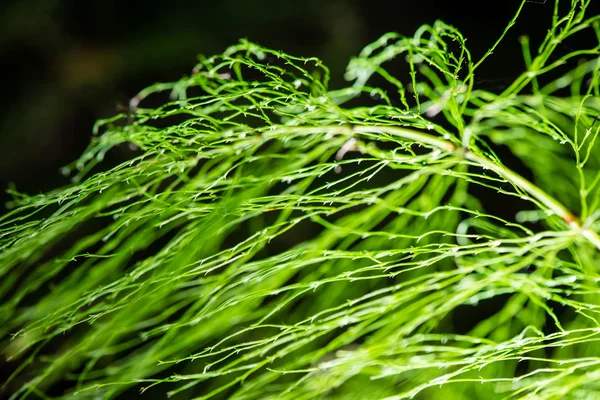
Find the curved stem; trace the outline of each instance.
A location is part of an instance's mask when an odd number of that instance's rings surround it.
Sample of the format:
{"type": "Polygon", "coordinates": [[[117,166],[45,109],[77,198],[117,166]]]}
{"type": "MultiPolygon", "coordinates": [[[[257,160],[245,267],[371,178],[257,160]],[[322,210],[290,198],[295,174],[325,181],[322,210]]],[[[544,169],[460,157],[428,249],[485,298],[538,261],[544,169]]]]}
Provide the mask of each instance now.
{"type": "Polygon", "coordinates": [[[564,220],[570,227],[577,231],[591,243],[600,249],[600,235],[593,231],[583,226],[579,218],[575,215],[561,203],[531,182],[504,166],[495,163],[490,160],[477,155],[466,150],[464,157],[485,167],[495,172],[520,188],[535,198],[564,220]]]}
{"type": "Polygon", "coordinates": [[[460,158],[471,161],[494,172],[527,193],[561,218],[574,230],[578,232],[591,243],[600,250],[600,235],[584,226],[577,216],[561,203],[536,185],[505,166],[457,146],[451,142],[430,134],[406,128],[381,125],[351,125],[341,125],[337,126],[281,126],[263,133],[263,135],[277,135],[293,131],[302,131],[308,134],[328,133],[335,134],[370,133],[384,133],[432,146],[444,151],[451,152],[460,158]]]}
{"type": "Polygon", "coordinates": [[[419,142],[431,145],[445,151],[454,151],[458,148],[454,144],[450,142],[429,134],[409,129],[389,126],[360,126],[354,125],[351,130],[356,133],[385,133],[419,142]]]}
{"type": "Polygon", "coordinates": [[[458,148],[452,143],[429,134],[404,128],[384,126],[353,126],[352,131],[358,133],[385,133],[431,145],[445,151],[454,152],[464,158],[493,171],[505,179],[521,189],[537,200],[565,221],[572,229],[576,230],[591,243],[600,250],[600,235],[593,231],[583,226],[579,218],[561,203],[536,185],[505,166],[494,162],[491,160],[464,149],[458,148]]]}
{"type": "Polygon", "coordinates": [[[568,224],[575,227],[579,225],[578,218],[562,204],[534,184],[503,165],[494,162],[469,151],[465,151],[463,157],[495,172],[510,182],[517,186],[543,204],[550,210],[560,217],[568,224]]]}

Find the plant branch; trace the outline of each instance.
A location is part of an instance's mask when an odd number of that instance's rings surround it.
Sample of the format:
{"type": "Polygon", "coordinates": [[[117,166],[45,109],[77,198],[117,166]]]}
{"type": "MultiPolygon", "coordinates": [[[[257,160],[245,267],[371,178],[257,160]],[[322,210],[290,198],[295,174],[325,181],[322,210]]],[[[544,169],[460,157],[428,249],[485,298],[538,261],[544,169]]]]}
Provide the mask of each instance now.
{"type": "MultiPolygon", "coordinates": [[[[600,250],[600,236],[595,232],[583,226],[579,218],[566,207],[542,189],[510,169],[503,165],[498,164],[484,157],[463,149],[448,141],[429,134],[409,129],[389,126],[364,126],[354,125],[350,131],[354,133],[384,133],[433,146],[445,151],[452,152],[461,157],[493,171],[533,197],[566,222],[572,228],[578,232],[600,250]]],[[[349,133],[348,128],[343,126],[333,127],[297,127],[310,132],[327,131],[333,133],[349,133]]]]}

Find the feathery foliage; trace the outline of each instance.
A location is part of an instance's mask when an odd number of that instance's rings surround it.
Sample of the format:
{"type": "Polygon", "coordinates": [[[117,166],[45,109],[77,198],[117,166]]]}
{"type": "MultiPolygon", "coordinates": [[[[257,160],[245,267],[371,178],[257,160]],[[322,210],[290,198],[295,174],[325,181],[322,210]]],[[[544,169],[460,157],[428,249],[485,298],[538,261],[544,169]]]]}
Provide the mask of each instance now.
{"type": "Polygon", "coordinates": [[[0,339],[13,373],[1,388],[13,398],[128,398],[140,390],[148,396],[184,398],[273,399],[350,398],[553,399],[600,398],[600,296],[599,279],[600,153],[595,145],[600,129],[594,118],[600,114],[600,16],[585,14],[591,0],[573,0],[567,14],[556,3],[550,31],[536,50],[522,39],[525,70],[499,94],[476,86],[478,66],[488,61],[501,38],[482,59],[473,59],[460,32],[441,21],[421,27],[412,38],[390,33],[364,49],[347,67],[348,88],[329,90],[329,71],[318,59],[294,57],[244,40],[217,56],[202,59],[189,77],[148,87],[132,100],[131,111],[97,123],[92,143],[80,159],[64,170],[74,178],[73,185],[33,197],[13,192],[12,210],[0,219],[0,339]],[[120,144],[139,148],[139,156],[106,171],[97,166],[107,152],[120,144]],[[560,53],[560,43],[585,34],[597,38],[595,47],[560,53]],[[502,216],[502,204],[513,197],[522,209],[516,215],[502,216]],[[508,166],[517,157],[530,180],[508,166]],[[465,328],[459,321],[467,313],[475,323],[465,328]]]}

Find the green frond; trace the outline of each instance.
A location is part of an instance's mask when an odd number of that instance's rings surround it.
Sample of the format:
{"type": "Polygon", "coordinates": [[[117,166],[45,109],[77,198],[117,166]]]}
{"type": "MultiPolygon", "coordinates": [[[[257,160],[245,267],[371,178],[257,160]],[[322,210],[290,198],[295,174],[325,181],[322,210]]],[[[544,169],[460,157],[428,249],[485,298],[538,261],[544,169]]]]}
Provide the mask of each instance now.
{"type": "Polygon", "coordinates": [[[10,212],[0,218],[0,334],[3,352],[14,372],[1,389],[14,398],[129,398],[140,391],[148,396],[207,399],[437,399],[600,399],[600,296],[599,279],[600,153],[595,145],[600,129],[600,44],[563,54],[556,49],[560,42],[582,34],[600,38],[600,15],[586,15],[590,0],[572,0],[570,13],[561,15],[557,3],[551,29],[538,49],[530,49],[527,39],[522,40],[526,70],[499,94],[476,87],[477,67],[494,59],[493,51],[507,31],[482,58],[472,56],[460,31],[441,21],[420,28],[412,38],[390,33],[365,48],[347,67],[348,87],[333,90],[328,87],[329,71],[319,59],[295,57],[244,40],[217,56],[201,58],[189,77],[144,88],[132,101],[130,112],[97,122],[89,149],[63,172],[73,177],[73,185],[34,197],[14,192],[10,212]],[[122,144],[137,150],[137,156],[111,169],[102,168],[103,155],[122,144]],[[512,198],[522,209],[508,217],[498,211],[512,198]]]}

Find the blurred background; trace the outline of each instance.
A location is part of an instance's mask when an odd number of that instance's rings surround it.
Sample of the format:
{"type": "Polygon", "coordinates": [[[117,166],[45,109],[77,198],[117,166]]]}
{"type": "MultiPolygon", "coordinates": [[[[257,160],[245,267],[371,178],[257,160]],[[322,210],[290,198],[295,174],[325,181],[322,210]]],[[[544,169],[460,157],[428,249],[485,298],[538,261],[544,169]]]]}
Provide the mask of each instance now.
{"type": "MultiPolygon", "coordinates": [[[[348,60],[366,45],[386,32],[393,31],[409,36],[421,25],[440,19],[457,27],[467,38],[467,43],[475,58],[481,57],[499,36],[518,8],[521,0],[489,1],[398,0],[394,1],[323,0],[284,1],[278,0],[164,1],[152,0],[123,2],[106,0],[101,2],[34,0],[21,0],[17,2],[3,2],[0,14],[0,58],[3,71],[0,117],[0,214],[4,211],[5,189],[13,183],[19,191],[34,194],[68,183],[68,179],[59,174],[59,168],[74,160],[88,144],[95,120],[111,116],[141,89],[155,82],[175,80],[190,73],[199,54],[209,55],[221,52],[240,38],[247,38],[266,46],[301,56],[319,56],[332,69],[332,88],[343,86],[343,73],[348,60]]],[[[523,69],[523,65],[518,36],[531,33],[533,46],[542,38],[550,24],[554,0],[532,1],[526,4],[522,16],[489,62],[478,74],[479,83],[489,89],[501,88],[523,69]]],[[[129,155],[119,154],[124,160],[129,155]]]]}

